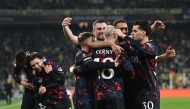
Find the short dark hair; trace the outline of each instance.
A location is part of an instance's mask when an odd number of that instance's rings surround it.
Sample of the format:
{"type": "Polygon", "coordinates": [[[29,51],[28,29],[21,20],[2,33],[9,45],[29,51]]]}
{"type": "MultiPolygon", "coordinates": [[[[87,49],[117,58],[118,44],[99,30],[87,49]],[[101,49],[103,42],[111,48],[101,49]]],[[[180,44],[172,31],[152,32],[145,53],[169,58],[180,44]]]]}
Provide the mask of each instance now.
{"type": "Polygon", "coordinates": [[[31,61],[37,58],[40,59],[42,59],[42,56],[39,54],[35,52],[33,52],[30,54],[29,61],[31,61]]]}
{"type": "Polygon", "coordinates": [[[106,20],[102,19],[99,19],[95,21],[92,25],[92,26],[94,30],[94,26],[98,23],[106,23],[108,26],[108,22],[106,20]]]}
{"type": "Polygon", "coordinates": [[[80,46],[81,44],[82,43],[87,39],[90,37],[93,37],[94,39],[94,34],[90,32],[84,32],[80,33],[78,37],[78,42],[80,46]]]}
{"type": "Polygon", "coordinates": [[[151,26],[148,21],[142,20],[137,20],[139,21],[135,21],[133,25],[139,25],[139,29],[146,31],[146,36],[149,36],[151,32],[151,26]]]}
{"type": "Polygon", "coordinates": [[[116,19],[113,23],[114,28],[118,23],[128,23],[123,19],[116,19]]]}
{"type": "Polygon", "coordinates": [[[16,61],[19,63],[23,63],[26,59],[26,52],[22,50],[18,50],[20,51],[16,52],[15,57],[16,61]]]}

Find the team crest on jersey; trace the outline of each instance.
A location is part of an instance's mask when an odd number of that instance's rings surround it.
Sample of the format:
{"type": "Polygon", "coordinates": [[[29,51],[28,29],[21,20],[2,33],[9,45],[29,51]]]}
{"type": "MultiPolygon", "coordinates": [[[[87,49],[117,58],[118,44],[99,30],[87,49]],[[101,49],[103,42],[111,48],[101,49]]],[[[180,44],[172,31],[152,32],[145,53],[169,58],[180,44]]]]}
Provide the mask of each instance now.
{"type": "Polygon", "coordinates": [[[60,68],[59,66],[58,71],[63,71],[61,67],[60,68]]]}

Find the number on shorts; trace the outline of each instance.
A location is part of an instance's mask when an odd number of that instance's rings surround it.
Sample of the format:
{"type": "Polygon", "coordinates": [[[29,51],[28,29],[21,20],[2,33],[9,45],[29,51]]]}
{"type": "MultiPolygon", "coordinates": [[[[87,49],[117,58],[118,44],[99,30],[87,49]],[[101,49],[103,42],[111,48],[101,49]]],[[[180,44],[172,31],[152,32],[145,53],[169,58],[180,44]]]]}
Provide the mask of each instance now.
{"type": "Polygon", "coordinates": [[[142,103],[144,107],[144,109],[153,109],[154,105],[152,101],[147,101],[149,102],[142,102],[142,103]]]}

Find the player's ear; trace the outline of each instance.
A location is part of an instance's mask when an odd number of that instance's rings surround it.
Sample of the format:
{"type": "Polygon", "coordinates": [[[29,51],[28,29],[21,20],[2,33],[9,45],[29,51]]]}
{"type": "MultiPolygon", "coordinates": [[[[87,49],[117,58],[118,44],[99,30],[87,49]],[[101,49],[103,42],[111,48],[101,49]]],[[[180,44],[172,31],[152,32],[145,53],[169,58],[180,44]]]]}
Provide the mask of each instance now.
{"type": "Polygon", "coordinates": [[[92,32],[93,33],[96,31],[93,29],[92,32]]]}
{"type": "Polygon", "coordinates": [[[146,36],[146,31],[143,31],[142,34],[144,36],[146,36]]]}

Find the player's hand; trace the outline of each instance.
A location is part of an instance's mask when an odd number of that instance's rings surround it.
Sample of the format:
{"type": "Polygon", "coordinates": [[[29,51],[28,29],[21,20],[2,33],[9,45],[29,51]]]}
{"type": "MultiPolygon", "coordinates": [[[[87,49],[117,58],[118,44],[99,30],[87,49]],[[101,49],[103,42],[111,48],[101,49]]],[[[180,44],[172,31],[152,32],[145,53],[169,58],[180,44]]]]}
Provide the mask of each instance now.
{"type": "Polygon", "coordinates": [[[72,18],[71,17],[67,17],[63,20],[62,25],[62,27],[71,25],[72,18]]]}
{"type": "Polygon", "coordinates": [[[114,29],[113,32],[113,34],[118,36],[122,38],[123,38],[127,35],[123,33],[121,33],[123,32],[119,29],[114,29]]]}
{"type": "Polygon", "coordinates": [[[157,20],[154,22],[155,23],[151,25],[152,32],[153,31],[157,29],[165,29],[165,26],[162,21],[157,20]]]}
{"type": "Polygon", "coordinates": [[[75,65],[74,63],[74,65],[70,67],[69,71],[71,72],[69,73],[74,75],[73,68],[74,70],[75,65]]]}
{"type": "Polygon", "coordinates": [[[32,83],[27,83],[25,87],[25,88],[29,88],[29,89],[34,87],[32,83]]]}
{"type": "Polygon", "coordinates": [[[175,49],[171,49],[171,46],[169,46],[166,51],[166,54],[168,58],[172,58],[172,57],[176,56],[176,54],[175,49]]]}
{"type": "Polygon", "coordinates": [[[119,66],[121,61],[117,59],[121,56],[119,54],[114,61],[115,63],[115,67],[118,67],[119,66]]]}
{"type": "Polygon", "coordinates": [[[26,88],[33,88],[34,87],[32,83],[28,83],[28,81],[29,80],[25,79],[21,81],[21,84],[26,88]]]}
{"type": "Polygon", "coordinates": [[[25,79],[21,81],[21,85],[24,85],[22,86],[27,87],[27,81],[29,80],[25,79]]]}
{"type": "Polygon", "coordinates": [[[44,68],[45,72],[48,73],[53,70],[51,65],[46,65],[44,68]]]}
{"type": "Polygon", "coordinates": [[[121,54],[121,50],[123,50],[123,48],[118,45],[114,44],[113,43],[111,47],[117,56],[121,54]]]}
{"type": "Polygon", "coordinates": [[[45,87],[41,85],[38,91],[39,94],[43,95],[46,91],[46,87],[45,87]]]}
{"type": "Polygon", "coordinates": [[[27,87],[25,88],[33,88],[34,87],[32,83],[28,83],[27,87]]]}

